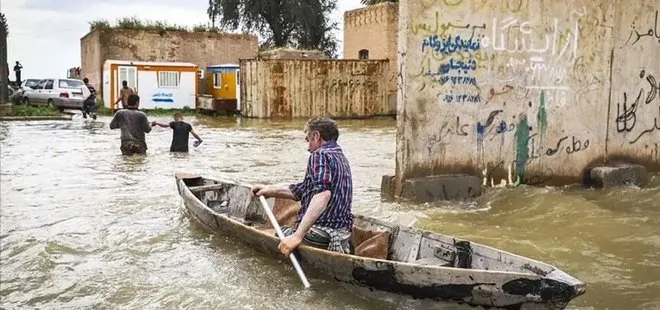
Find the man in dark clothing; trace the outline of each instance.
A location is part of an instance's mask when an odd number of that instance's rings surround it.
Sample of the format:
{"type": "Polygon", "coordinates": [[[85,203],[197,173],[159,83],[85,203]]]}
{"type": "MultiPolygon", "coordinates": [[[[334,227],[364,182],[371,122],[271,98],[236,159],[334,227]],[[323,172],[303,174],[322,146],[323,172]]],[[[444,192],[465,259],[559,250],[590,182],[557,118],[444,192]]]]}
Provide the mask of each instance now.
{"type": "Polygon", "coordinates": [[[114,116],[110,124],[110,129],[121,129],[121,146],[120,148],[123,155],[146,154],[147,148],[145,137],[145,133],[149,133],[152,129],[145,113],[137,110],[139,105],[139,95],[129,95],[127,109],[119,110],[114,116]]]}
{"type": "MultiPolygon", "coordinates": [[[[87,114],[91,114],[90,112],[95,108],[96,102],[96,91],[93,85],[89,83],[89,82],[88,78],[84,78],[83,81],[90,92],[90,96],[85,99],[83,103],[82,110],[83,117],[86,119],[87,118],[87,114]]],[[[91,115],[94,120],[96,119],[96,115],[91,115]]]]}
{"type": "Polygon", "coordinates": [[[13,69],[15,72],[16,82],[16,86],[20,88],[21,84],[21,71],[23,67],[17,60],[16,63],[13,69]]]}
{"type": "Polygon", "coordinates": [[[173,134],[170,152],[188,152],[189,148],[188,146],[189,142],[189,133],[193,135],[197,140],[194,145],[196,147],[203,142],[201,138],[196,134],[191,125],[183,121],[183,115],[178,112],[174,114],[174,120],[168,124],[159,123],[155,121],[152,122],[152,126],[157,126],[165,128],[169,127],[173,129],[173,134]]]}

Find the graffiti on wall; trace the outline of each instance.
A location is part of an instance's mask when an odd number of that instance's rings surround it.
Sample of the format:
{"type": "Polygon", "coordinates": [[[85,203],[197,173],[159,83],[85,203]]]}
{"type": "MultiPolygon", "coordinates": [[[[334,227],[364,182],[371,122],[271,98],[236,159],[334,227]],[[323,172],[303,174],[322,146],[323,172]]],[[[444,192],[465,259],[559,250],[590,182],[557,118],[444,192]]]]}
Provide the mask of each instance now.
{"type": "Polygon", "coordinates": [[[649,73],[645,70],[641,70],[638,76],[642,82],[642,86],[637,90],[632,93],[627,92],[623,92],[620,100],[617,104],[615,119],[616,129],[618,133],[626,134],[627,137],[630,137],[629,144],[634,144],[648,134],[660,129],[660,80],[656,80],[655,75],[649,73]],[[638,117],[643,117],[645,116],[653,116],[652,120],[646,128],[639,128],[638,123],[638,117]],[[657,102],[657,107],[652,104],[657,102]]]}
{"type": "Polygon", "coordinates": [[[557,106],[566,106],[570,89],[568,81],[569,71],[580,57],[578,53],[580,33],[579,19],[586,14],[586,7],[581,9],[572,11],[568,19],[553,18],[549,25],[538,24],[530,20],[523,20],[513,16],[502,18],[495,18],[487,22],[479,21],[475,23],[459,22],[445,22],[440,19],[440,13],[436,11],[432,20],[423,18],[412,24],[412,33],[420,35],[422,57],[420,65],[420,74],[425,80],[422,84],[420,91],[432,86],[441,103],[476,103],[491,102],[492,96],[487,89],[501,89],[505,84],[526,95],[531,91],[547,91],[548,102],[557,106]]]}
{"type": "Polygon", "coordinates": [[[526,114],[522,114],[518,115],[518,122],[505,125],[506,121],[497,122],[493,120],[493,116],[500,114],[501,110],[491,112],[488,121],[483,125],[478,125],[478,128],[488,128],[490,123],[495,124],[494,131],[500,134],[505,134],[512,133],[514,141],[514,147],[515,151],[514,158],[510,161],[500,160],[495,164],[488,162],[484,164],[485,168],[484,179],[489,180],[493,183],[492,172],[496,169],[508,168],[515,178],[508,181],[515,184],[527,184],[534,185],[541,184],[550,180],[554,172],[551,168],[543,164],[543,159],[547,159],[558,156],[562,156],[569,157],[573,154],[587,150],[591,144],[591,140],[574,135],[565,134],[553,140],[542,139],[543,129],[538,126],[536,128],[532,126],[526,114]],[[530,168],[534,168],[537,173],[529,173],[530,168]],[[504,130],[504,126],[509,126],[505,129],[504,130]]]}
{"type": "MultiPolygon", "coordinates": [[[[468,37],[464,37],[459,34],[450,34],[444,38],[440,37],[438,34],[430,35],[422,41],[422,53],[429,52],[434,55],[440,54],[450,57],[449,59],[435,64],[436,69],[432,71],[430,68],[423,75],[431,81],[441,86],[448,86],[451,90],[442,97],[442,100],[447,103],[481,103],[481,97],[478,91],[478,84],[474,74],[477,68],[477,59],[464,59],[464,57],[451,57],[457,53],[469,53],[481,50],[479,39],[474,37],[474,32],[478,27],[472,27],[472,34],[468,37]],[[476,87],[477,91],[473,91],[476,87]]],[[[463,29],[469,29],[471,25],[455,26],[450,23],[444,29],[450,28],[463,29]]]]}
{"type": "Polygon", "coordinates": [[[613,140],[626,151],[631,151],[634,157],[651,161],[660,162],[659,152],[660,130],[660,74],[657,57],[652,56],[660,49],[660,16],[658,8],[648,9],[641,8],[638,14],[632,15],[628,18],[629,29],[623,30],[619,40],[620,44],[614,51],[615,75],[612,82],[613,87],[612,91],[610,111],[610,131],[616,135],[613,140]],[[632,65],[624,62],[630,59],[634,60],[632,65]]]}
{"type": "MultiPolygon", "coordinates": [[[[606,111],[608,94],[604,88],[607,84],[611,46],[606,39],[615,33],[610,11],[586,1],[561,10],[548,10],[549,15],[526,14],[546,7],[530,0],[423,0],[413,6],[407,49],[408,55],[406,74],[414,86],[408,89],[408,94],[417,93],[442,107],[437,109],[419,108],[434,130],[424,138],[430,158],[442,158],[438,165],[450,167],[455,164],[479,165],[480,169],[509,166],[520,183],[537,184],[547,181],[547,174],[554,174],[558,163],[571,163],[559,169],[558,173],[567,174],[568,166],[578,169],[580,164],[591,160],[593,148],[603,149],[596,125],[605,130],[605,124],[592,125],[584,122],[575,122],[564,129],[561,124],[568,120],[576,120],[593,105],[599,112],[606,111]],[[445,157],[444,148],[463,148],[460,156],[445,157]],[[461,122],[443,123],[449,113],[461,122]],[[573,109],[579,105],[590,107],[573,109]],[[563,107],[570,113],[560,112],[563,107]]],[[[632,90],[619,95],[619,114],[615,108],[618,102],[612,94],[611,111],[617,124],[627,135],[627,141],[648,141],[648,136],[660,132],[655,119],[647,120],[652,112],[660,123],[660,107],[648,112],[656,104],[645,104],[648,98],[660,98],[656,78],[646,73],[644,79],[646,87],[642,95],[632,90]],[[640,113],[646,113],[642,123],[640,113]]],[[[651,39],[645,27],[640,40],[651,39]]],[[[629,44],[640,44],[635,32],[629,44]]]]}
{"type": "Polygon", "coordinates": [[[643,25],[640,32],[639,28],[638,30],[635,22],[632,23],[630,33],[628,38],[624,44],[624,46],[633,46],[642,40],[653,40],[660,44],[660,29],[658,28],[659,16],[659,11],[656,9],[653,25],[649,25],[648,29],[643,25]]]}
{"type": "Polygon", "coordinates": [[[430,156],[438,146],[442,147],[446,145],[448,136],[468,136],[468,132],[470,131],[470,124],[460,120],[462,119],[458,116],[454,119],[449,120],[443,122],[439,128],[430,137],[427,144],[427,149],[430,156]]]}

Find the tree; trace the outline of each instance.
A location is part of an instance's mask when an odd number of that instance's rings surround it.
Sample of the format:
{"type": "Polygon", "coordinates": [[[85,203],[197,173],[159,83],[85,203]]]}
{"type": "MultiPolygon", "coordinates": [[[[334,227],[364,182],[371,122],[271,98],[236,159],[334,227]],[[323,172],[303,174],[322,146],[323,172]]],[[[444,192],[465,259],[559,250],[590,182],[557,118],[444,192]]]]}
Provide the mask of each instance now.
{"type": "Polygon", "coordinates": [[[381,3],[388,2],[398,3],[398,0],[361,0],[361,4],[366,5],[373,5],[381,3]]]}
{"type": "Polygon", "coordinates": [[[330,21],[329,15],[336,7],[336,0],[209,0],[209,6],[207,13],[213,24],[217,21],[220,25],[232,30],[240,29],[251,32],[255,31],[261,34],[264,39],[260,46],[281,47],[291,47],[322,50],[330,57],[335,56],[337,43],[331,31],[337,28],[336,23],[330,21]]]}
{"type": "Polygon", "coordinates": [[[219,12],[217,12],[217,8],[218,8],[215,4],[215,0],[209,0],[209,7],[207,10],[207,15],[210,17],[211,21],[211,27],[215,29],[216,19],[219,14],[219,12]]]}
{"type": "Polygon", "coordinates": [[[8,24],[4,13],[0,13],[0,103],[8,103],[9,101],[8,95],[9,75],[8,63],[7,42],[7,38],[9,33],[8,28],[8,24]]]}
{"type": "Polygon", "coordinates": [[[327,12],[331,12],[336,9],[336,2],[333,0],[318,0],[316,1],[310,1],[301,7],[302,15],[308,17],[300,20],[300,30],[293,33],[292,38],[297,44],[298,47],[304,49],[316,49],[324,51],[330,57],[336,57],[337,41],[332,32],[335,29],[337,29],[337,23],[330,20],[327,12]]]}

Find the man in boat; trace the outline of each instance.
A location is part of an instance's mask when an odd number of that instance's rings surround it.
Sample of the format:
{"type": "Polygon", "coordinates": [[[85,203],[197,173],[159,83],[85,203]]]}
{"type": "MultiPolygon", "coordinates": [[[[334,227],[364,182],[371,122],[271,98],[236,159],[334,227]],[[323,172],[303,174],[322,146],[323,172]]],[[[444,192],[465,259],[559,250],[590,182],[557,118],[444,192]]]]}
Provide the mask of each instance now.
{"type": "Polygon", "coordinates": [[[139,96],[134,94],[128,97],[127,102],[127,109],[122,109],[115,114],[110,124],[110,129],[121,129],[121,144],[120,149],[123,155],[146,154],[147,148],[145,137],[145,133],[149,133],[152,129],[152,128],[145,113],[141,111],[138,111],[139,103],[139,96]]]}
{"type": "Polygon", "coordinates": [[[308,143],[308,151],[311,153],[308,160],[306,174],[302,182],[285,187],[258,185],[251,189],[256,196],[275,197],[295,200],[301,202],[301,208],[297,217],[295,227],[282,226],[282,231],[286,237],[280,241],[279,249],[286,257],[301,243],[342,253],[352,253],[352,247],[350,241],[353,223],[352,206],[352,179],[349,162],[337,142],[339,132],[336,124],[333,120],[326,118],[312,118],[307,123],[305,129],[305,139],[308,143]]]}

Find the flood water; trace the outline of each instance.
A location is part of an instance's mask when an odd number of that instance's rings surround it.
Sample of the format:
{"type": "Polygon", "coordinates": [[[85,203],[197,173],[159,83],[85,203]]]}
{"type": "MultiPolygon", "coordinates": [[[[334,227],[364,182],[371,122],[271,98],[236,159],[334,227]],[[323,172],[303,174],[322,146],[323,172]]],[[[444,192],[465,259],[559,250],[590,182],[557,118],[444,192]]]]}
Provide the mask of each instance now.
{"type": "MultiPolygon", "coordinates": [[[[308,271],[313,290],[304,291],[289,261],[279,261],[244,246],[237,238],[209,234],[188,218],[177,192],[173,176],[179,170],[254,183],[288,183],[302,179],[308,154],[302,131],[303,122],[238,121],[232,118],[188,118],[205,142],[185,155],[169,153],[171,130],[156,128],[146,137],[149,149],[147,157],[123,157],[119,150],[119,132],[108,130],[109,117],[102,117],[94,123],[76,116],[72,121],[0,122],[1,175],[0,218],[0,307],[7,309],[29,308],[60,309],[292,309],[475,309],[450,303],[424,302],[388,295],[377,295],[308,271]]],[[[585,190],[578,188],[539,188],[491,189],[475,203],[449,203],[422,205],[380,203],[380,176],[394,172],[395,140],[395,120],[340,121],[340,142],[352,166],[355,188],[354,212],[467,238],[555,265],[587,283],[587,293],[570,303],[575,309],[660,309],[660,182],[656,176],[650,189],[585,190]]],[[[150,117],[150,120],[168,121],[168,117],[150,117]]]]}

